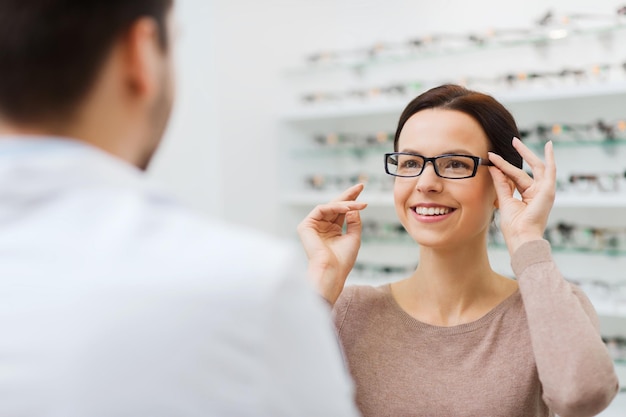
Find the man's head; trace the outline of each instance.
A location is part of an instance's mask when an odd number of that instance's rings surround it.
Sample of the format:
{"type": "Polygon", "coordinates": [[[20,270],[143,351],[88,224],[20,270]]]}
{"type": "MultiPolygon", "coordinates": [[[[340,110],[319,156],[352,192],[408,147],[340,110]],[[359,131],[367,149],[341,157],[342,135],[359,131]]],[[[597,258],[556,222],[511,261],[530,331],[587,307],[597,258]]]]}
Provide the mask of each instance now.
{"type": "Polygon", "coordinates": [[[57,134],[80,133],[82,139],[120,155],[136,165],[144,167],[155,149],[167,122],[173,94],[168,24],[172,0],[1,0],[0,5],[0,127],[11,126],[15,132],[57,134]],[[130,151],[131,143],[123,150],[123,144],[101,146],[102,138],[97,137],[98,123],[116,124],[116,122],[128,127],[128,132],[117,132],[113,129],[103,129],[109,133],[142,135],[143,155],[130,156],[125,153],[138,153],[137,149],[130,151]],[[141,121],[144,126],[132,125],[141,121]]]}

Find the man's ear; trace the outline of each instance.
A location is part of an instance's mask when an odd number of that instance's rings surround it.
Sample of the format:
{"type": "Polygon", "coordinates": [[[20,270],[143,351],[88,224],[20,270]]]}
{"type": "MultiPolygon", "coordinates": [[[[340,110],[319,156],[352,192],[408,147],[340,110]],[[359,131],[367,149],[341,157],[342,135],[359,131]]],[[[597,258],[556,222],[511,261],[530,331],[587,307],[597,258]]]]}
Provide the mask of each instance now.
{"type": "Polygon", "coordinates": [[[122,40],[124,47],[124,61],[127,84],[131,93],[150,98],[158,93],[159,88],[158,85],[161,79],[163,55],[163,51],[159,41],[159,28],[157,22],[153,19],[146,16],[135,21],[123,36],[122,40]]]}

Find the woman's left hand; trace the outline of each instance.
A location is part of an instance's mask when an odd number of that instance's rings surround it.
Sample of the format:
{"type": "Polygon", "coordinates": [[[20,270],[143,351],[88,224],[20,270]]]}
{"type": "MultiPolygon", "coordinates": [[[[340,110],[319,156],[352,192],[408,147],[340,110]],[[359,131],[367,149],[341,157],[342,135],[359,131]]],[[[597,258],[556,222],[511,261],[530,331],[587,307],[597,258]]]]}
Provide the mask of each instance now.
{"type": "Polygon", "coordinates": [[[552,142],[547,142],[544,149],[545,163],[517,138],[513,138],[512,144],[526,162],[532,172],[532,177],[523,170],[516,167],[509,163],[500,156],[490,152],[489,159],[495,166],[489,167],[497,194],[500,214],[500,227],[511,255],[524,243],[531,240],[542,239],[548,219],[549,214],[554,202],[556,185],[556,169],[552,142]],[[521,200],[514,197],[514,188],[521,194],[521,200]]]}

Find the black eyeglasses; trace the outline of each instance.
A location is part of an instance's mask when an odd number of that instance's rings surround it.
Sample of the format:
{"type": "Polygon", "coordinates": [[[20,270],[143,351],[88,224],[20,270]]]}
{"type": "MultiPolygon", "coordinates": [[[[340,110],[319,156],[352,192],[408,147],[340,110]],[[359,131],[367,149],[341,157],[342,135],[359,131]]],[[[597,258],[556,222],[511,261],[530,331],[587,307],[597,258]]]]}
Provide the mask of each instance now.
{"type": "Polygon", "coordinates": [[[493,165],[489,160],[474,156],[457,154],[446,154],[434,157],[427,157],[417,154],[403,152],[385,153],[385,169],[387,174],[399,177],[416,177],[422,174],[428,162],[432,162],[436,175],[442,178],[453,179],[461,179],[473,177],[476,175],[478,167],[481,165],[489,166],[493,165]]]}

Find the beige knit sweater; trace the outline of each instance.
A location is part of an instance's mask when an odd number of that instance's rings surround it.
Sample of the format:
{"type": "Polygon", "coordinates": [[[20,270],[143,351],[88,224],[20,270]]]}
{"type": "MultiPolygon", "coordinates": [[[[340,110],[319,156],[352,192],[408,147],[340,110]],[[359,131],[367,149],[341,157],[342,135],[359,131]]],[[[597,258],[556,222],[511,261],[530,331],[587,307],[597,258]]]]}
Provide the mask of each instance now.
{"type": "Polygon", "coordinates": [[[478,320],[457,326],[441,327],[423,323],[413,318],[401,309],[392,296],[388,285],[378,287],[358,286],[346,287],[334,308],[334,318],[350,370],[356,382],[358,406],[365,417],[446,416],[504,416],[509,417],[552,416],[556,413],[562,417],[595,415],[607,406],[618,392],[618,382],[611,359],[599,335],[597,315],[589,301],[579,288],[565,281],[553,261],[548,242],[542,240],[527,243],[517,250],[512,259],[512,266],[520,289],[478,320]]]}

